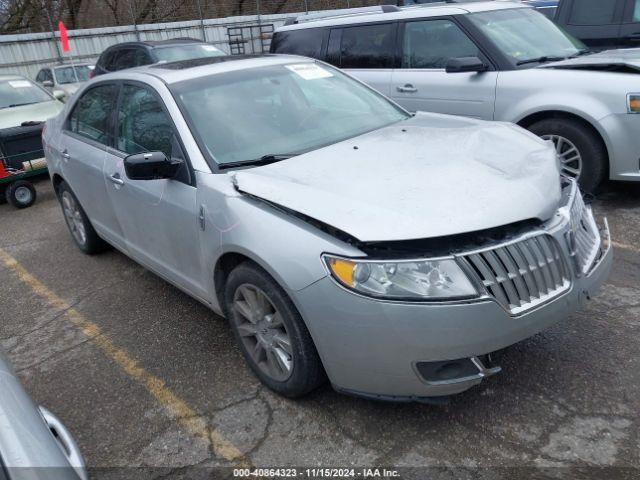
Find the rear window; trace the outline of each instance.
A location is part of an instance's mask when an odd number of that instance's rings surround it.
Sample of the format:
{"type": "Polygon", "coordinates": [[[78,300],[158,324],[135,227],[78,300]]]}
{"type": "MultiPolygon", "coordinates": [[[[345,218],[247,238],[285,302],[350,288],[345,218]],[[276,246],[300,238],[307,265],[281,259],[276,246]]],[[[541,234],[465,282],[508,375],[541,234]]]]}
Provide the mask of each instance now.
{"type": "Polygon", "coordinates": [[[605,25],[614,23],[613,22],[617,2],[613,0],[574,0],[569,20],[569,24],[574,25],[605,25]]]}
{"type": "Polygon", "coordinates": [[[168,47],[156,48],[154,51],[158,61],[169,62],[202,58],[223,56],[225,53],[219,49],[212,45],[206,44],[194,44],[192,45],[183,45],[168,47]]]}
{"type": "Polygon", "coordinates": [[[322,51],[322,46],[325,30],[318,28],[313,29],[306,29],[280,32],[276,33],[272,42],[272,52],[277,53],[292,54],[316,58],[320,58],[322,51]]]}
{"type": "Polygon", "coordinates": [[[368,68],[372,69],[393,68],[395,53],[395,37],[396,25],[391,23],[383,24],[366,25],[346,28],[342,30],[340,49],[340,67],[357,69],[368,68]]]}

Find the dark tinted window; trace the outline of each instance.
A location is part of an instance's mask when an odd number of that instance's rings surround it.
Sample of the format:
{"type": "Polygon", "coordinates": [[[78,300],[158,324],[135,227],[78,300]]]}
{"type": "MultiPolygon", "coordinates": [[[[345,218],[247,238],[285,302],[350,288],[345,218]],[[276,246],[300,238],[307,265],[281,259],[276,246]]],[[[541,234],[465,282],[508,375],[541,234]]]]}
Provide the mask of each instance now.
{"type": "Polygon", "coordinates": [[[613,23],[614,16],[617,0],[574,0],[568,24],[577,25],[604,25],[613,23]]]}
{"type": "Polygon", "coordinates": [[[406,23],[403,44],[403,51],[402,68],[444,69],[450,58],[469,57],[476,57],[480,55],[478,48],[456,24],[448,20],[433,20],[429,21],[420,21],[406,23]]]}
{"type": "Polygon", "coordinates": [[[70,115],[67,128],[71,131],[80,135],[107,145],[111,143],[111,136],[109,126],[109,122],[114,106],[114,100],[117,95],[117,86],[113,85],[104,85],[95,87],[86,92],[78,101],[70,115]]]}
{"type": "Polygon", "coordinates": [[[319,58],[321,54],[322,43],[325,30],[320,28],[308,29],[280,32],[275,35],[272,44],[272,53],[281,53],[301,55],[315,58],[319,58]]]}
{"type": "Polygon", "coordinates": [[[112,71],[115,65],[115,61],[120,51],[121,50],[115,49],[105,53],[103,58],[99,62],[103,68],[107,70],[112,71]]]}
{"type": "Polygon", "coordinates": [[[137,60],[139,56],[137,49],[126,49],[120,51],[116,58],[112,68],[110,70],[117,71],[138,66],[137,60]]]}
{"type": "Polygon", "coordinates": [[[38,74],[36,78],[36,81],[41,83],[42,82],[49,80],[49,81],[53,81],[53,77],[50,69],[42,69],[38,74]]]}
{"type": "Polygon", "coordinates": [[[395,24],[377,24],[352,27],[343,29],[340,50],[340,66],[343,68],[392,68],[394,63],[395,49],[395,24]]]}
{"type": "Polygon", "coordinates": [[[635,3],[635,5],[633,19],[634,22],[640,22],[640,0],[636,0],[635,3]]]}
{"type": "Polygon", "coordinates": [[[175,142],[173,126],[160,101],[149,89],[137,86],[124,85],[121,104],[118,114],[117,149],[129,154],[133,154],[151,151],[162,151],[168,158],[179,156],[174,152],[177,146],[175,142]]]}

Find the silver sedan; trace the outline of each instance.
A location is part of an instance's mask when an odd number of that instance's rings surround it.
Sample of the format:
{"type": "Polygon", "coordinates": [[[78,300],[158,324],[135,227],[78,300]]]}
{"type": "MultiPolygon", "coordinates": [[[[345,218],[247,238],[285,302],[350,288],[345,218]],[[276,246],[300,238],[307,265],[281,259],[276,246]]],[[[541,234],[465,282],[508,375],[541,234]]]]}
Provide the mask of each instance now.
{"type": "Polygon", "coordinates": [[[597,224],[573,181],[561,179],[553,145],[514,125],[432,114],[412,115],[367,86],[325,64],[300,57],[270,56],[243,58],[226,57],[165,64],[101,76],[80,89],[61,115],[48,123],[44,139],[50,172],[68,227],[78,247],[90,255],[112,245],[227,318],[249,366],[266,385],[285,396],[302,396],[327,378],[340,391],[386,399],[407,400],[462,392],[498,371],[491,353],[532,335],[575,311],[605,280],[611,265],[608,229],[597,224]]]}

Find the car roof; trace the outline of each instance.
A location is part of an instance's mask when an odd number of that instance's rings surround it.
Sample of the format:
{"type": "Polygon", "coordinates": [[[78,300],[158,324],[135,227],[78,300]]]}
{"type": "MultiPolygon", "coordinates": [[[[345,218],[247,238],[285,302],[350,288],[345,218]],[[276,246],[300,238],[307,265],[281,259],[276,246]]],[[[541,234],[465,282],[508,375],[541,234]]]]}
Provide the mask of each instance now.
{"type": "Polygon", "coordinates": [[[187,80],[218,74],[255,68],[296,63],[306,63],[317,62],[313,59],[294,55],[285,55],[262,54],[258,55],[245,55],[210,57],[157,64],[119,71],[97,77],[104,80],[129,79],[142,76],[152,76],[160,79],[167,84],[171,84],[187,80]]]}
{"type": "Polygon", "coordinates": [[[15,74],[0,74],[0,81],[17,80],[28,80],[27,78],[21,75],[15,74]]]}
{"type": "Polygon", "coordinates": [[[381,6],[377,12],[374,7],[359,9],[353,9],[337,10],[332,16],[331,12],[319,16],[311,15],[307,21],[304,14],[296,18],[297,23],[286,25],[277,29],[278,32],[285,31],[330,26],[377,22],[415,18],[424,18],[440,16],[463,15],[471,13],[518,8],[533,8],[528,5],[513,1],[506,0],[502,1],[493,0],[477,2],[457,3],[439,2],[399,8],[394,6],[390,8],[381,6]]]}
{"type": "Polygon", "coordinates": [[[191,44],[206,43],[200,40],[189,38],[173,38],[175,39],[160,40],[156,40],[136,41],[119,43],[111,46],[108,48],[111,49],[132,46],[144,46],[154,48],[169,46],[184,45],[191,44]]]}

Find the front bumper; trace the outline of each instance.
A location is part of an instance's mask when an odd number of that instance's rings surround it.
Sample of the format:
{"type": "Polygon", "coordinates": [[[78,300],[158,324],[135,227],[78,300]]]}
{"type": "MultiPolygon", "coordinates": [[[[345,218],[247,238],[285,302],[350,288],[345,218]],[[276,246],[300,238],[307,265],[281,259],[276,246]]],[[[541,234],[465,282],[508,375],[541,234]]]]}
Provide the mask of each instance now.
{"type": "MultiPolygon", "coordinates": [[[[574,271],[571,288],[552,300],[520,315],[511,315],[496,300],[488,299],[446,304],[403,303],[377,300],[356,295],[340,287],[329,276],[292,295],[310,331],[332,384],[339,391],[386,400],[419,400],[425,397],[449,395],[461,392],[481,382],[484,377],[496,372],[484,361],[485,371],[472,375],[467,373],[444,382],[430,382],[420,374],[418,364],[484,356],[527,338],[563,319],[582,307],[585,301],[596,293],[608,276],[613,261],[606,224],[601,234],[606,247],[588,273],[581,276],[574,271]]],[[[558,228],[552,234],[560,243],[566,231],[558,228]]],[[[569,252],[565,241],[562,250],[568,258],[569,252]]]]}

